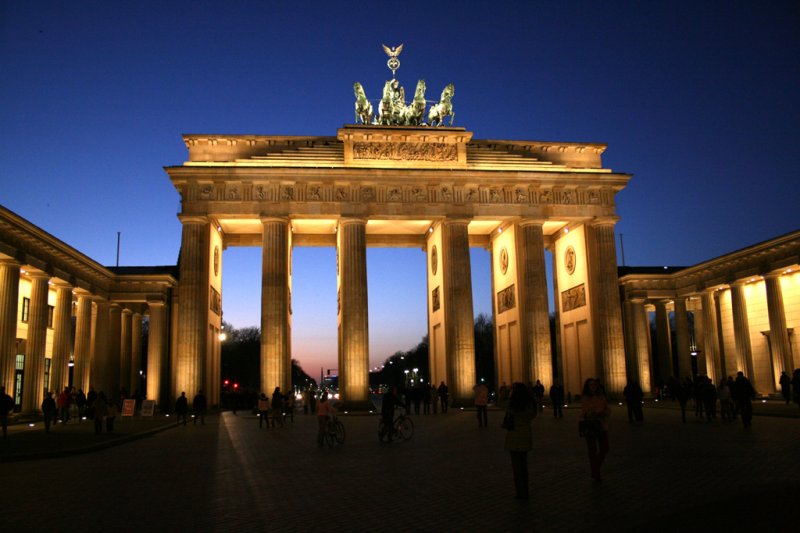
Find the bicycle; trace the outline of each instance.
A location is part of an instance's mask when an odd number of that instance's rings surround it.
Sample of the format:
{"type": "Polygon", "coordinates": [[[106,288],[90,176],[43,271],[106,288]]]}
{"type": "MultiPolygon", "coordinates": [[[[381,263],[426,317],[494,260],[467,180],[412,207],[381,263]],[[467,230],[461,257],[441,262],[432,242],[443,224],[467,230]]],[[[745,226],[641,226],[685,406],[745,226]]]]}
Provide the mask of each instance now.
{"type": "Polygon", "coordinates": [[[329,448],[331,448],[344,443],[345,437],[345,429],[343,423],[333,414],[327,424],[327,431],[325,435],[325,440],[329,448]]]}
{"type": "MultiPolygon", "coordinates": [[[[413,437],[414,431],[414,425],[412,420],[405,413],[403,409],[400,409],[400,414],[393,421],[392,435],[397,436],[399,440],[409,440],[413,437]]],[[[378,423],[378,437],[381,441],[385,425],[382,417],[378,423]]]]}

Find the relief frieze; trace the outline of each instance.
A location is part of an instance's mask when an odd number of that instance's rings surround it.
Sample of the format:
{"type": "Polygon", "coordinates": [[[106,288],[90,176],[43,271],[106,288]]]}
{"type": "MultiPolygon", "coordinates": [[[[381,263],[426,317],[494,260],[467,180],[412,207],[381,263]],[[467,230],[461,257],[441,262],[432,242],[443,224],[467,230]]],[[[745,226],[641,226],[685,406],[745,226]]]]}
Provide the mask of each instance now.
{"type": "Polygon", "coordinates": [[[581,284],[561,292],[561,296],[562,312],[567,312],[582,307],[586,305],[586,300],[585,285],[581,284]]]}
{"type": "Polygon", "coordinates": [[[353,146],[353,159],[359,160],[436,161],[458,161],[458,151],[456,145],[444,143],[401,142],[389,143],[365,142],[355,142],[353,146]]]}
{"type": "Polygon", "coordinates": [[[515,285],[512,284],[508,287],[502,290],[497,293],[497,302],[498,314],[507,311],[516,307],[515,296],[515,285]]]}

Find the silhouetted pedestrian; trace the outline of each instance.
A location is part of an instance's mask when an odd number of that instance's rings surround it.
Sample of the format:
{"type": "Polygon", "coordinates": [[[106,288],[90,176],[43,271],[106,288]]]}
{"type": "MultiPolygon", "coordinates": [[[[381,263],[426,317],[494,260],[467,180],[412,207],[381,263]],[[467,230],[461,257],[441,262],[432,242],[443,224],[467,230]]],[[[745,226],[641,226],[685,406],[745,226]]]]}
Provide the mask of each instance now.
{"type": "Polygon", "coordinates": [[[114,429],[114,425],[118,410],[117,406],[115,402],[108,402],[107,406],[106,417],[105,415],[106,423],[106,431],[109,433],[113,433],[114,429]]]}
{"type": "Polygon", "coordinates": [[[643,422],[643,416],[642,404],[643,398],[643,392],[637,381],[633,380],[627,384],[623,390],[623,396],[625,397],[629,422],[643,422]]]}
{"type": "Polygon", "coordinates": [[[271,398],[272,418],[271,426],[275,428],[276,422],[283,428],[283,419],[282,415],[283,403],[283,395],[280,390],[280,387],[275,387],[271,398]]]}
{"type": "Polygon", "coordinates": [[[56,402],[53,397],[53,392],[47,392],[46,396],[41,405],[41,407],[44,417],[45,430],[49,433],[51,424],[55,421],[57,410],[56,402]]]}
{"type": "Polygon", "coordinates": [[[203,390],[199,390],[195,397],[194,397],[192,406],[194,411],[194,416],[193,423],[195,426],[199,417],[202,426],[204,424],[204,418],[207,408],[207,401],[206,397],[203,392],[203,390]]]}
{"type": "Polygon", "coordinates": [[[441,406],[441,411],[443,414],[447,412],[449,400],[449,390],[447,386],[443,380],[439,386],[437,392],[441,406]]]}
{"type": "Polygon", "coordinates": [[[181,392],[181,396],[176,400],[175,409],[177,419],[176,424],[180,424],[181,420],[183,421],[183,425],[186,425],[187,421],[188,405],[188,400],[185,394],[185,392],[181,392]]]}
{"type": "Polygon", "coordinates": [[[326,391],[322,391],[322,394],[317,404],[317,411],[316,409],[318,424],[318,429],[317,442],[319,447],[322,447],[325,435],[327,431],[328,422],[333,414],[335,413],[335,409],[331,403],[328,400],[326,391]]]}
{"type": "Polygon", "coordinates": [[[269,400],[264,393],[261,393],[257,406],[259,417],[259,428],[262,429],[262,424],[266,423],[266,427],[269,428],[270,425],[269,420],[269,411],[270,407],[269,400]]]}
{"type": "Polygon", "coordinates": [[[101,434],[103,429],[103,420],[107,413],[107,399],[103,391],[95,396],[93,407],[93,414],[95,430],[95,434],[101,434]]]}
{"type": "Polygon", "coordinates": [[[738,410],[741,416],[744,427],[750,428],[752,420],[752,400],[755,396],[755,392],[749,380],[744,375],[742,371],[739,371],[734,382],[734,388],[732,394],[738,410]]]}
{"type": "Polygon", "coordinates": [[[394,413],[396,402],[396,391],[395,387],[390,387],[382,394],[381,413],[383,424],[381,432],[379,434],[379,440],[383,443],[384,437],[388,437],[388,442],[392,442],[394,430],[393,427],[394,417],[394,413]]]}
{"type": "Polygon", "coordinates": [[[686,408],[691,392],[690,393],[692,385],[690,378],[687,377],[683,383],[676,383],[673,389],[674,390],[674,394],[679,404],[681,413],[681,419],[684,424],[686,421],[686,408]]]}
{"type": "Polygon", "coordinates": [[[532,432],[531,423],[537,413],[537,409],[534,405],[534,398],[530,395],[528,387],[522,383],[514,383],[510,394],[507,415],[510,419],[510,423],[505,425],[507,430],[504,447],[510,453],[515,490],[515,499],[529,499],[529,481],[527,458],[528,454],[532,448],[532,432]]]}
{"type": "Polygon", "coordinates": [[[554,418],[563,418],[564,389],[559,380],[555,379],[549,390],[549,398],[553,405],[553,414],[554,418]]]}
{"type": "Polygon", "coordinates": [[[2,431],[4,440],[7,436],[7,430],[9,415],[15,406],[13,398],[5,392],[5,387],[0,385],[0,425],[2,425],[2,431]]]}
{"type": "Polygon", "coordinates": [[[536,406],[538,412],[543,412],[544,397],[544,393],[545,389],[543,384],[537,378],[535,385],[533,385],[532,389],[535,400],[536,406]]]}
{"type": "Polygon", "coordinates": [[[601,481],[600,469],[609,450],[607,419],[611,413],[605,396],[596,379],[590,378],[585,381],[582,392],[582,418],[590,424],[585,436],[592,477],[595,481],[601,481]]]}
{"type": "Polygon", "coordinates": [[[487,408],[488,404],[489,390],[485,383],[481,382],[473,386],[474,396],[474,402],[476,409],[479,427],[484,427],[488,426],[488,421],[487,408]]]}
{"type": "Polygon", "coordinates": [[[791,402],[791,379],[786,372],[782,370],[779,382],[781,389],[781,393],[787,405],[791,402]]]}

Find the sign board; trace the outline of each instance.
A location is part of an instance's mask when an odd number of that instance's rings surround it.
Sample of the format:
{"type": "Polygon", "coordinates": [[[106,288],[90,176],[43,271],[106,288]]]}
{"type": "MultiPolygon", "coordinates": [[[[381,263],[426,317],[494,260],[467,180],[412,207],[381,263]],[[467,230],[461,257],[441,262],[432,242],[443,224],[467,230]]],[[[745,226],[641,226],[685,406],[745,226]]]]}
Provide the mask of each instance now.
{"type": "Polygon", "coordinates": [[[154,414],[155,404],[155,400],[143,400],[141,408],[141,413],[140,413],[142,417],[152,417],[154,414]]]}
{"type": "Polygon", "coordinates": [[[121,416],[124,417],[128,416],[132,417],[135,411],[135,407],[136,399],[123,399],[122,411],[121,416]]]}

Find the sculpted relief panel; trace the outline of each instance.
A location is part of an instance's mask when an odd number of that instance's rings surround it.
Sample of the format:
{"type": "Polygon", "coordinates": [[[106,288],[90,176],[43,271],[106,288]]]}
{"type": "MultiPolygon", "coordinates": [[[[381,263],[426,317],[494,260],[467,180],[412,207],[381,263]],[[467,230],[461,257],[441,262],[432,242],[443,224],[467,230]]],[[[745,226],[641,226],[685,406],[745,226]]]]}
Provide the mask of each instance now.
{"type": "Polygon", "coordinates": [[[444,143],[400,142],[386,143],[370,142],[354,142],[353,147],[353,158],[357,160],[427,161],[458,161],[458,156],[457,146],[451,144],[444,143]]]}

